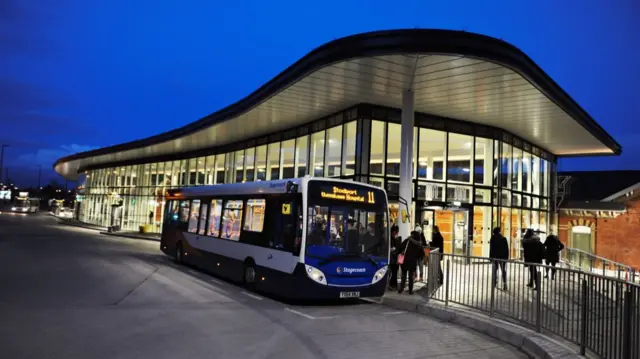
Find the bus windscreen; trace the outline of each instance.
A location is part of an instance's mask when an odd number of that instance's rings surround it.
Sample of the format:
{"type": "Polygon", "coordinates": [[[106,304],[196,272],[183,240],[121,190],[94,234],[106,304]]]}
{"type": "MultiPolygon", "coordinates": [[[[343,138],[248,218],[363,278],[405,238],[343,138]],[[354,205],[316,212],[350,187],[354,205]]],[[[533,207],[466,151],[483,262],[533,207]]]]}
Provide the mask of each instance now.
{"type": "Polygon", "coordinates": [[[349,257],[366,258],[376,261],[386,261],[389,249],[387,207],[384,191],[354,184],[323,182],[317,182],[310,181],[309,186],[307,221],[306,255],[311,258],[325,259],[330,258],[340,259],[349,257]]]}

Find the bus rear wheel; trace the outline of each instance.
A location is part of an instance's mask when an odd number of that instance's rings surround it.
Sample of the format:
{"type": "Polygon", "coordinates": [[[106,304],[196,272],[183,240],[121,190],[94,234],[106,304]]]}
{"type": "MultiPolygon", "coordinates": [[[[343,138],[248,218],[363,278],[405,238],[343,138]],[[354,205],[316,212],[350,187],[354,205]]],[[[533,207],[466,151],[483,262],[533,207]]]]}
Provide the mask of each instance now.
{"type": "Polygon", "coordinates": [[[179,241],[176,245],[175,260],[176,263],[178,264],[182,264],[183,262],[183,255],[182,246],[180,242],[179,241]]]}

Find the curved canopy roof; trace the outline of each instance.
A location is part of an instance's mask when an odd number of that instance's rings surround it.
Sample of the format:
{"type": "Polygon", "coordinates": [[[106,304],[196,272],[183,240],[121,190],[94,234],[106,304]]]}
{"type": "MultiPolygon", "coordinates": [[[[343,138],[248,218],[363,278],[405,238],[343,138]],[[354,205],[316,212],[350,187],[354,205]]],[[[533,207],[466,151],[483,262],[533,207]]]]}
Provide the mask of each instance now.
{"type": "Polygon", "coordinates": [[[314,50],[245,98],[204,118],[177,129],[139,140],[72,155],[58,160],[54,165],[56,171],[67,178],[74,179],[78,172],[88,167],[191,151],[223,145],[271,133],[306,123],[359,103],[367,103],[401,108],[403,90],[412,87],[415,95],[415,111],[494,126],[508,131],[559,156],[619,154],[622,147],[600,126],[541,69],[519,49],[499,39],[467,32],[443,30],[392,30],[366,33],[337,39],[314,50]]]}

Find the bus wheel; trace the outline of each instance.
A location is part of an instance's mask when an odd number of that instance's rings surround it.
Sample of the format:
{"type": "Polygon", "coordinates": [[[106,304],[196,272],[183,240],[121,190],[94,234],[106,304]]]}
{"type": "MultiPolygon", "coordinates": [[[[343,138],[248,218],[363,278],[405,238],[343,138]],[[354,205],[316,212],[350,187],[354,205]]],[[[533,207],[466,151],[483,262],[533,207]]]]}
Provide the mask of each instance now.
{"type": "Polygon", "coordinates": [[[176,245],[175,262],[178,264],[182,264],[183,262],[183,257],[182,246],[180,242],[179,241],[176,245]]]}
{"type": "Polygon", "coordinates": [[[255,266],[250,262],[249,262],[245,264],[244,271],[243,281],[245,286],[248,288],[253,288],[255,284],[256,280],[256,273],[255,266]]]}

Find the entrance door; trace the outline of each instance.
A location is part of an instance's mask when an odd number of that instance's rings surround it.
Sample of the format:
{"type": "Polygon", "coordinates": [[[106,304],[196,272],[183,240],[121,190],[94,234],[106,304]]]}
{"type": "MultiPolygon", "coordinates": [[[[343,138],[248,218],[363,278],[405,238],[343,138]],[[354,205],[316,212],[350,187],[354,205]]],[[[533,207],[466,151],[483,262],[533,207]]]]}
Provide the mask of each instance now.
{"type": "Polygon", "coordinates": [[[459,255],[468,255],[469,243],[467,239],[468,227],[468,210],[452,210],[453,220],[453,244],[454,254],[459,255]]]}
{"type": "Polygon", "coordinates": [[[593,267],[592,258],[589,254],[593,253],[592,252],[591,245],[591,228],[584,226],[574,226],[571,231],[572,239],[572,243],[571,247],[579,250],[588,254],[577,255],[577,258],[572,259],[577,262],[581,260],[579,264],[583,269],[589,270],[593,267]]]}

